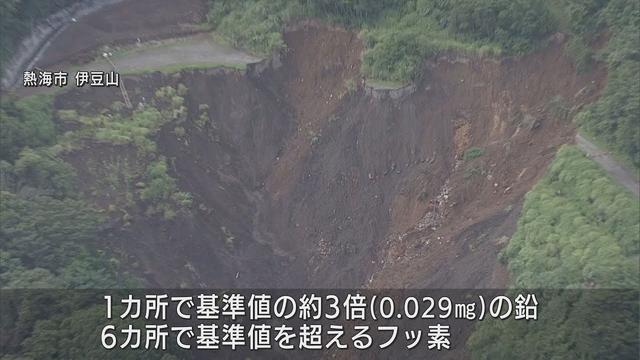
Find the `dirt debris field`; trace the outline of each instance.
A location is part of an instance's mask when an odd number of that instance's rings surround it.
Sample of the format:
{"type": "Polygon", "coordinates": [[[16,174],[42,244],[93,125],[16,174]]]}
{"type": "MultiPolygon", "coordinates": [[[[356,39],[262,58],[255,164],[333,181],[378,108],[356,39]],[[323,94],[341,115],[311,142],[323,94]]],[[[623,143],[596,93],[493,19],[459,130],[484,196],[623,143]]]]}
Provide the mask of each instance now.
{"type": "MultiPolygon", "coordinates": [[[[574,110],[597,98],[607,78],[602,66],[580,76],[564,53],[565,39],[553,38],[549,46],[525,58],[497,59],[444,55],[425,65],[425,77],[413,90],[395,97],[390,89],[370,90],[360,74],[361,42],[354,32],[307,21],[285,31],[286,52],[276,59],[262,62],[238,51],[231,54],[249,65],[246,71],[225,69],[187,70],[174,74],[153,73],[124,76],[134,104],[146,102],[160,86],[185,84],[188,119],[183,136],[176,136],[170,123],[157,135],[158,151],[172,161],[171,171],[181,189],[194,195],[193,217],[166,221],[145,215],[141,204],[129,210],[126,225],[119,214],[113,215],[108,246],[153,287],[369,287],[373,288],[438,287],[468,288],[505,287],[509,276],[496,257],[515,230],[524,194],[535,184],[561,144],[572,142],[576,132],[571,122],[555,117],[548,105],[553,99],[562,99],[574,110]],[[210,109],[209,116],[215,127],[204,131],[193,124],[203,104],[210,109]],[[462,155],[469,147],[483,148],[483,155],[467,162],[462,155]]],[[[42,66],[83,63],[93,59],[100,46],[130,44],[197,33],[205,13],[203,1],[187,0],[178,9],[160,4],[165,0],[140,0],[111,5],[75,23],[55,39],[42,58],[42,66]]],[[[65,156],[80,175],[82,187],[98,207],[106,209],[122,194],[106,191],[98,192],[102,169],[120,163],[136,165],[144,162],[132,147],[95,143],[65,156]]],[[[75,89],[57,96],[56,109],[82,109],[87,112],[101,111],[120,99],[120,90],[107,89],[75,89]]],[[[202,48],[203,34],[186,39],[202,48]]],[[[201,62],[215,61],[215,55],[205,52],[201,62]]],[[[152,48],[152,57],[160,57],[163,47],[152,48]]]]}

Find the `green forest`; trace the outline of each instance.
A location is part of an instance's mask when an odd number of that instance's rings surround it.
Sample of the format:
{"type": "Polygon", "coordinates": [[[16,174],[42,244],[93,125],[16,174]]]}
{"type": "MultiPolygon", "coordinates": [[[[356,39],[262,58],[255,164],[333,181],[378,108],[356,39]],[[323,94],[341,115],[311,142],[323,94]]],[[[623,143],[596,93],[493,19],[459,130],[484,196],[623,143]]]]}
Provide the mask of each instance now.
{"type": "Polygon", "coordinates": [[[518,227],[504,254],[513,274],[512,278],[514,286],[518,288],[634,288],[639,287],[638,266],[640,243],[640,210],[635,199],[623,188],[606,175],[597,165],[576,148],[565,146],[559,151],[546,176],[527,194],[518,227]]]}
{"type": "MultiPolygon", "coordinates": [[[[2,359],[26,358],[44,359],[43,354],[62,354],[65,359],[65,346],[59,343],[47,348],[45,341],[50,345],[48,326],[59,326],[62,319],[88,317],[87,311],[70,299],[67,292],[64,297],[44,297],[42,292],[35,291],[31,296],[24,296],[26,290],[16,293],[6,289],[80,289],[137,287],[139,283],[131,276],[121,271],[117,260],[100,250],[107,218],[78,194],[75,171],[50,148],[57,140],[57,130],[52,118],[51,97],[37,97],[15,101],[3,98],[0,109],[2,144],[0,168],[0,287],[4,290],[0,302],[2,309],[1,333],[14,335],[0,337],[0,347],[5,355],[2,359]]],[[[91,324],[83,321],[84,327],[72,327],[67,331],[76,332],[76,337],[84,333],[91,324]]],[[[101,315],[101,309],[94,309],[94,319],[101,315]]],[[[100,322],[94,321],[93,326],[98,327],[100,322]]]]}
{"type": "Polygon", "coordinates": [[[75,288],[110,287],[127,284],[126,280],[117,275],[114,269],[114,259],[110,259],[93,249],[100,241],[99,229],[105,220],[103,215],[91,207],[77,192],[76,174],[73,168],[59,157],[50,147],[56,142],[56,126],[52,120],[51,97],[39,96],[15,101],[3,98],[0,108],[2,135],[2,158],[0,162],[0,256],[3,260],[0,264],[0,285],[4,288],[75,288]]]}
{"type": "Polygon", "coordinates": [[[508,264],[511,276],[511,286],[515,289],[574,289],[562,291],[550,290],[538,292],[542,315],[538,322],[511,321],[481,321],[469,343],[475,359],[514,358],[563,359],[619,359],[634,358],[636,352],[638,305],[640,242],[640,207],[628,192],[610,178],[592,161],[574,146],[564,146],[558,153],[544,178],[527,194],[516,232],[502,254],[503,261],[508,264]]]}
{"type": "Polygon", "coordinates": [[[582,130],[602,143],[638,171],[640,166],[640,39],[638,35],[640,27],[640,5],[637,1],[611,0],[605,1],[577,2],[583,7],[569,7],[570,14],[581,14],[571,16],[571,28],[578,38],[589,39],[606,27],[609,37],[607,46],[600,53],[591,54],[593,58],[605,62],[608,66],[608,83],[601,98],[578,115],[576,119],[582,130]]]}
{"type": "Polygon", "coordinates": [[[104,180],[124,195],[125,201],[118,205],[124,208],[133,207],[136,201],[145,205],[147,216],[159,215],[168,220],[185,213],[191,204],[191,194],[178,191],[175,179],[168,174],[167,159],[156,154],[156,145],[153,137],[163,124],[174,120],[178,125],[186,119],[186,110],[183,104],[187,88],[181,85],[175,89],[169,86],[157,89],[152,105],[127,112],[119,101],[96,115],[80,115],[74,110],[60,110],[57,115],[58,123],[53,122],[52,98],[48,95],[38,95],[17,100],[3,99],[0,107],[2,134],[2,157],[0,161],[1,197],[0,208],[0,255],[3,260],[0,266],[0,286],[4,288],[48,287],[59,288],[112,288],[131,284],[130,280],[116,274],[117,260],[93,249],[100,248],[101,239],[100,228],[107,229],[108,215],[92,207],[78,191],[78,181],[74,168],[62,159],[61,154],[73,149],[79,150],[90,141],[106,141],[116,145],[129,144],[134,146],[139,158],[144,159],[141,168],[133,170],[121,182],[119,178],[104,180]],[[61,128],[71,126],[76,130],[62,132],[61,128]]]}
{"type": "MultiPolygon", "coordinates": [[[[187,87],[180,85],[175,88],[168,86],[157,89],[151,105],[128,111],[121,102],[116,102],[108,109],[80,114],[75,110],[60,110],[54,114],[52,95],[37,95],[20,99],[6,97],[0,104],[0,120],[2,148],[0,163],[0,288],[4,289],[1,303],[3,310],[0,332],[14,336],[0,337],[0,347],[9,354],[1,359],[25,358],[42,359],[77,358],[78,354],[95,354],[96,358],[138,359],[141,353],[108,352],[93,348],[97,339],[85,337],[99,334],[104,320],[103,307],[95,304],[96,294],[69,292],[48,293],[36,290],[47,289],[100,289],[139,288],[145,284],[129,273],[116,257],[105,250],[104,244],[114,224],[128,221],[128,213],[141,205],[145,214],[167,220],[187,215],[191,204],[191,195],[177,190],[176,180],[169,174],[168,159],[157,154],[154,136],[163,124],[171,121],[178,125],[186,120],[186,110],[183,105],[187,87]],[[80,193],[77,174],[73,167],[63,159],[65,152],[74,149],[78,150],[95,141],[106,141],[115,145],[132,145],[143,162],[135,169],[125,168],[124,174],[103,174],[105,189],[114,188],[124,200],[110,205],[109,211],[95,208],[86,194],[80,193]],[[58,338],[82,339],[74,343],[86,344],[87,349],[65,346],[64,342],[50,336],[55,333],[58,338]],[[71,127],[76,130],[62,131],[71,127]]],[[[172,355],[150,352],[144,355],[147,359],[173,359],[172,355]]]]}

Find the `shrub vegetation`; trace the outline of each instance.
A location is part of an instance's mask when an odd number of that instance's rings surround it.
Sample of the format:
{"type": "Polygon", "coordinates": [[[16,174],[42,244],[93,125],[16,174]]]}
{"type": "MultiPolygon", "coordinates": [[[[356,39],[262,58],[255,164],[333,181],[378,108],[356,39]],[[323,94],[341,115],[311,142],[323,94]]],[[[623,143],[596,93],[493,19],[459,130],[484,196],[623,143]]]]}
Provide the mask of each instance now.
{"type": "Polygon", "coordinates": [[[77,357],[78,353],[91,354],[97,358],[130,359],[176,359],[172,354],[153,352],[109,352],[95,348],[93,338],[85,339],[88,335],[99,334],[104,322],[103,305],[94,306],[96,298],[80,293],[54,293],[38,291],[25,295],[25,289],[82,289],[138,287],[141,282],[122,268],[118,260],[103,250],[108,219],[104,212],[92,207],[78,190],[77,174],[72,166],[62,159],[65,149],[81,149],[87,142],[98,141],[134,145],[142,159],[157,159],[148,161],[138,199],[146,206],[149,215],[171,219],[191,206],[191,195],[177,190],[176,181],[168,173],[167,160],[155,154],[154,134],[165,124],[172,122],[177,124],[186,120],[186,110],[183,97],[187,90],[184,86],[159,88],[151,104],[129,112],[117,103],[99,114],[81,115],[74,110],[63,110],[56,114],[64,127],[74,129],[63,134],[57,134],[51,98],[39,96],[20,99],[3,98],[0,109],[2,130],[0,168],[0,278],[2,318],[0,333],[12,335],[0,338],[0,346],[8,358],[29,358],[48,359],[77,357]],[[77,343],[71,348],[63,344],[71,338],[77,343]],[[81,350],[75,345],[88,344],[81,350]]]}
{"type": "Polygon", "coordinates": [[[537,293],[541,306],[539,313],[546,314],[538,321],[482,321],[469,341],[475,359],[512,358],[556,358],[607,359],[633,358],[637,354],[638,286],[638,261],[640,253],[640,210],[636,199],[611,179],[592,161],[588,159],[575,146],[566,146],[561,149],[546,175],[526,197],[517,230],[502,256],[508,264],[514,289],[592,289],[579,291],[543,291],[537,293]]]}
{"type": "Polygon", "coordinates": [[[242,47],[261,55],[265,55],[284,47],[281,34],[286,23],[305,17],[313,17],[364,30],[366,49],[364,56],[363,71],[366,75],[381,81],[411,81],[420,75],[420,66],[423,59],[440,51],[452,49],[467,51],[521,53],[531,50],[555,28],[555,21],[543,0],[382,0],[324,0],[320,1],[292,0],[267,1],[263,0],[228,1],[212,1],[208,18],[213,28],[237,46],[242,47]]]}
{"type": "Polygon", "coordinates": [[[52,120],[52,97],[45,95],[39,95],[17,100],[10,97],[2,96],[0,102],[0,129],[0,160],[10,161],[14,161],[22,149],[26,147],[33,148],[48,145],[52,145],[56,140],[56,131],[54,123],[52,120]]]}

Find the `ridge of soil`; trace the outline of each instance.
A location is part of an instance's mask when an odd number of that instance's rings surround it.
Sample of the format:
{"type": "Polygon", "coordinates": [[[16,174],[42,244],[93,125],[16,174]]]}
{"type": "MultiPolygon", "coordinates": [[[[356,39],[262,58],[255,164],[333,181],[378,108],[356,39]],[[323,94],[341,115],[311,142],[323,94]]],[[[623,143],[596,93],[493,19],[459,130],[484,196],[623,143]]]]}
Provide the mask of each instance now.
{"type": "MultiPolygon", "coordinates": [[[[168,287],[305,288],[343,288],[364,286],[374,288],[470,288],[505,287],[508,275],[496,257],[514,231],[524,195],[542,175],[560,145],[571,142],[576,132],[570,120],[557,114],[551,105],[559,102],[572,112],[597,98],[606,80],[606,72],[600,65],[587,74],[577,74],[573,62],[564,55],[564,40],[555,38],[548,47],[526,57],[502,59],[442,57],[425,65],[424,78],[412,92],[399,97],[368,95],[359,73],[362,45],[353,32],[310,23],[284,33],[288,51],[281,56],[281,63],[258,74],[224,70],[184,71],[176,75],[151,74],[125,78],[134,104],[150,98],[157,87],[182,83],[189,89],[185,99],[189,114],[184,136],[175,136],[173,123],[165,126],[157,136],[158,152],[171,160],[171,174],[177,178],[180,189],[194,194],[193,215],[168,221],[144,215],[142,203],[129,210],[132,221],[126,226],[115,216],[108,246],[129,259],[128,264],[152,286],[168,287]],[[201,104],[207,104],[212,125],[202,130],[195,125],[201,104]],[[465,150],[478,146],[484,153],[473,160],[463,160],[465,150]]],[[[122,194],[99,191],[100,168],[116,163],[138,163],[134,149],[95,143],[84,150],[68,153],[67,158],[78,170],[84,192],[91,195],[97,205],[106,208],[122,194]]],[[[78,108],[81,103],[90,103],[91,112],[119,99],[118,89],[76,89],[56,99],[57,109],[78,108]]]]}

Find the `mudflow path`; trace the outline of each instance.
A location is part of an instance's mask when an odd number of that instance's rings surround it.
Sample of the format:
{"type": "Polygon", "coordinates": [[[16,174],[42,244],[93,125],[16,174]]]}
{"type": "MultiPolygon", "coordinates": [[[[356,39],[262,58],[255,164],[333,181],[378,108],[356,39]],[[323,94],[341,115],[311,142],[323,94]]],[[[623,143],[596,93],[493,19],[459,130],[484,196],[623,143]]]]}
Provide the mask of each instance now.
{"type": "MultiPolygon", "coordinates": [[[[496,59],[445,55],[424,65],[424,79],[410,92],[392,96],[392,90],[367,90],[360,75],[361,41],[351,32],[308,22],[284,33],[288,50],[278,58],[249,66],[246,72],[231,70],[191,70],[172,75],[158,73],[125,77],[133,104],[146,102],[160,86],[184,84],[188,89],[185,99],[189,115],[182,135],[176,135],[175,124],[167,124],[157,136],[158,152],[170,159],[171,171],[181,189],[194,195],[192,215],[169,221],[145,215],[144,203],[126,208],[126,223],[120,211],[114,213],[106,244],[154,287],[351,287],[396,288],[400,287],[465,288],[504,287],[508,276],[496,256],[514,232],[524,194],[539,180],[560,145],[572,142],[576,132],[570,121],[556,118],[549,109],[552,102],[562,98],[570,109],[597,99],[607,75],[601,67],[587,74],[576,74],[573,63],[564,56],[564,42],[553,38],[548,47],[523,58],[496,59]],[[482,155],[471,161],[462,161],[462,153],[471,146],[485,150],[482,155]],[[197,125],[202,108],[208,108],[208,125],[204,129],[197,125]]],[[[66,158],[77,169],[84,192],[99,206],[107,210],[125,203],[123,192],[108,189],[101,184],[112,169],[136,169],[150,160],[131,146],[89,142],[82,150],[68,152],[66,158]]],[[[76,89],[55,99],[57,109],[73,109],[89,114],[102,111],[121,98],[118,89],[76,89]]]]}

